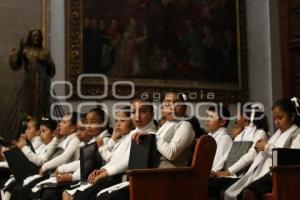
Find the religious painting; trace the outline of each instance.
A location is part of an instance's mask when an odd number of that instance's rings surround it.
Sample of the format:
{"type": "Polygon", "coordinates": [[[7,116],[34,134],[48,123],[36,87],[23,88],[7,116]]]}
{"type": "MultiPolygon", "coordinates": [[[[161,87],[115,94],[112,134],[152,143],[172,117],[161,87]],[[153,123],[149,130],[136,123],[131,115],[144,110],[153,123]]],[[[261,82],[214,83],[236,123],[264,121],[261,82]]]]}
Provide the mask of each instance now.
{"type": "MultiPolygon", "coordinates": [[[[131,81],[135,87],[135,92],[140,93],[146,92],[150,94],[166,91],[173,91],[189,93],[196,100],[208,100],[206,93],[214,93],[212,100],[233,101],[246,99],[248,94],[246,46],[245,13],[245,0],[109,0],[66,0],[66,31],[67,69],[66,73],[67,79],[76,85],[76,80],[80,74],[102,74],[107,77],[110,85],[117,81],[131,81]]],[[[90,79],[81,83],[81,87],[88,96],[103,92],[97,81],[90,79]]],[[[118,92],[126,94],[127,89],[120,87],[118,92]]],[[[109,89],[109,96],[111,96],[111,89],[109,89]]]]}

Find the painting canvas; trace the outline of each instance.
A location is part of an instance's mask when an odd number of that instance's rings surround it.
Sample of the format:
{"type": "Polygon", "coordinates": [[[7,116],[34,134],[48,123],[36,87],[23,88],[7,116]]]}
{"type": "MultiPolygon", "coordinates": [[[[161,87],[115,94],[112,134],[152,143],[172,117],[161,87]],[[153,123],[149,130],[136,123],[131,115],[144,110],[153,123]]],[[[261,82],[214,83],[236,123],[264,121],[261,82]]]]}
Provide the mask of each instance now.
{"type": "MultiPolygon", "coordinates": [[[[196,94],[196,100],[200,98],[199,93],[212,91],[218,100],[234,100],[247,98],[247,72],[244,0],[109,0],[67,0],[67,15],[66,19],[67,27],[67,79],[75,83],[79,74],[105,74],[110,81],[129,80],[133,82],[138,92],[146,91],[150,93],[160,92],[166,90],[172,90],[196,94]]],[[[85,92],[92,94],[101,92],[95,81],[90,80],[84,83],[85,92]]]]}

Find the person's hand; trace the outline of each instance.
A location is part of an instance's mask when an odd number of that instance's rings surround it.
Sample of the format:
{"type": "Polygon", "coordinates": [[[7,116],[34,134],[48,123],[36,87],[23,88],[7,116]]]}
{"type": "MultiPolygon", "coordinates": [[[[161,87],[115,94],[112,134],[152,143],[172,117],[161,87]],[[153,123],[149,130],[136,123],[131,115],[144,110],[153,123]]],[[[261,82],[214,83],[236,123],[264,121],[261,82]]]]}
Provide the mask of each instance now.
{"type": "Polygon", "coordinates": [[[55,176],[57,180],[58,183],[65,182],[71,182],[72,180],[72,175],[70,174],[57,174],[59,175],[55,176]]]}
{"type": "Polygon", "coordinates": [[[99,137],[98,139],[97,137],[96,144],[97,142],[97,147],[99,147],[103,145],[104,144],[103,139],[104,138],[99,137]]]}
{"type": "Polygon", "coordinates": [[[90,174],[88,177],[88,182],[90,182],[99,174],[100,174],[102,169],[97,169],[99,170],[95,170],[91,173],[90,174]]]}
{"type": "Polygon", "coordinates": [[[122,135],[120,129],[116,128],[115,128],[112,135],[112,139],[115,141],[117,141],[120,137],[121,139],[122,135]]]}
{"type": "Polygon", "coordinates": [[[57,177],[58,173],[59,175],[58,169],[57,167],[53,174],[54,177],[57,177]]]}
{"type": "Polygon", "coordinates": [[[216,174],[217,177],[225,177],[233,175],[227,170],[222,170],[224,171],[217,171],[216,174]]]}
{"type": "Polygon", "coordinates": [[[213,178],[217,176],[216,172],[215,171],[211,171],[210,176],[211,177],[213,178]]]}
{"type": "Polygon", "coordinates": [[[26,139],[20,137],[20,138],[16,145],[19,149],[22,149],[25,145],[26,147],[27,143],[26,139]]]}
{"type": "Polygon", "coordinates": [[[25,139],[26,140],[27,139],[27,135],[24,133],[22,133],[19,138],[18,140],[25,139]]]}
{"type": "Polygon", "coordinates": [[[266,144],[267,146],[267,141],[263,140],[260,140],[256,143],[255,148],[255,149],[257,152],[264,151],[266,144]]]}
{"type": "Polygon", "coordinates": [[[108,174],[106,170],[104,169],[102,169],[100,173],[91,180],[89,181],[91,184],[95,184],[98,180],[102,179],[108,176],[108,174]]]}
{"type": "Polygon", "coordinates": [[[39,175],[42,176],[44,176],[42,175],[46,172],[42,169],[44,168],[42,166],[39,171],[39,175]]]}
{"type": "Polygon", "coordinates": [[[132,141],[138,144],[141,142],[141,138],[145,135],[147,134],[142,132],[138,132],[132,135],[132,141]]]}

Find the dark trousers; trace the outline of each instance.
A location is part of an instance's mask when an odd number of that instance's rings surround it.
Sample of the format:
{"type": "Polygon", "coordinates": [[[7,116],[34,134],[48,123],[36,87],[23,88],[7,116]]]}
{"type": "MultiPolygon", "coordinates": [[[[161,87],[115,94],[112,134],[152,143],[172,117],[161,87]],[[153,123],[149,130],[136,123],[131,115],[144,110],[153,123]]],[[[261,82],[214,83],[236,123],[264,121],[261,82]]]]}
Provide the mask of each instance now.
{"type": "Polygon", "coordinates": [[[71,186],[79,182],[77,181],[73,182],[65,182],[57,184],[55,185],[57,186],[53,187],[45,188],[40,191],[40,195],[38,197],[44,200],[61,200],[62,198],[62,194],[64,190],[72,189],[71,186]]]}
{"type": "Polygon", "coordinates": [[[11,174],[10,169],[8,168],[4,168],[0,167],[0,186],[1,190],[3,188],[5,183],[9,178],[11,174]]]}
{"type": "Polygon", "coordinates": [[[62,196],[63,188],[48,188],[44,190],[43,189],[42,199],[45,200],[61,200],[62,198],[62,196]]]}
{"type": "Polygon", "coordinates": [[[247,189],[257,194],[257,198],[260,199],[263,197],[261,196],[267,193],[271,193],[272,191],[272,177],[270,173],[269,173],[265,175],[264,176],[257,180],[252,183],[247,187],[244,189],[247,189]]]}
{"type": "Polygon", "coordinates": [[[129,191],[129,187],[127,187],[114,191],[110,193],[107,192],[100,195],[97,199],[98,200],[129,200],[130,198],[129,191]]]}
{"type": "Polygon", "coordinates": [[[31,199],[31,189],[38,183],[49,178],[49,176],[45,176],[38,178],[35,180],[34,180],[27,185],[23,187],[23,181],[17,181],[13,188],[7,191],[11,192],[11,200],[26,200],[31,199]]]}
{"type": "Polygon", "coordinates": [[[76,200],[93,200],[97,199],[97,193],[101,190],[116,184],[120,183],[122,180],[122,175],[114,175],[116,176],[107,177],[102,179],[98,181],[92,186],[81,192],[79,192],[75,193],[74,198],[76,200]]]}
{"type": "Polygon", "coordinates": [[[221,191],[224,191],[237,181],[240,179],[236,178],[233,178],[219,177],[217,178],[210,178],[209,181],[208,190],[209,188],[209,195],[210,199],[219,199],[220,197],[221,191]]]}

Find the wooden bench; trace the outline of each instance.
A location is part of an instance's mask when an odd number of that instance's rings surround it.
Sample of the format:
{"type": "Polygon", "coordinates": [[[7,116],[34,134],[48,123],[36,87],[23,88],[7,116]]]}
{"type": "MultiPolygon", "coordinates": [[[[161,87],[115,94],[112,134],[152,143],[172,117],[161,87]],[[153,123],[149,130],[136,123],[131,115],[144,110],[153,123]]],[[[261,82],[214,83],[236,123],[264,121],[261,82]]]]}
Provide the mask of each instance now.
{"type": "Polygon", "coordinates": [[[263,196],[263,200],[296,200],[300,199],[300,186],[299,188],[300,182],[300,165],[291,165],[289,166],[279,166],[272,168],[272,193],[269,193],[263,196]]]}
{"type": "Polygon", "coordinates": [[[148,169],[128,170],[127,174],[129,178],[130,186],[130,200],[195,200],[201,199],[203,200],[208,199],[208,183],[213,162],[216,150],[216,142],[212,137],[205,135],[196,140],[191,165],[190,167],[182,167],[167,169],[148,169]]]}

